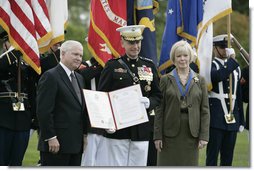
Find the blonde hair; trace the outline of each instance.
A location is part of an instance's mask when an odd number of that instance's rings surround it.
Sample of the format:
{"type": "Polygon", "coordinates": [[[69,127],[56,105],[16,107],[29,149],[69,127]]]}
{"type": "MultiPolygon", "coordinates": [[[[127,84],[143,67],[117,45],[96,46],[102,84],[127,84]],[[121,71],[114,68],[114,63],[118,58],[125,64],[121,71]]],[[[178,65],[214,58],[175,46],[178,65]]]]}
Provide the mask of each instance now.
{"type": "Polygon", "coordinates": [[[194,53],[192,48],[188,42],[183,40],[181,40],[177,42],[172,46],[170,53],[170,58],[174,63],[175,61],[176,54],[183,54],[187,53],[190,58],[190,64],[194,58],[194,53]]]}

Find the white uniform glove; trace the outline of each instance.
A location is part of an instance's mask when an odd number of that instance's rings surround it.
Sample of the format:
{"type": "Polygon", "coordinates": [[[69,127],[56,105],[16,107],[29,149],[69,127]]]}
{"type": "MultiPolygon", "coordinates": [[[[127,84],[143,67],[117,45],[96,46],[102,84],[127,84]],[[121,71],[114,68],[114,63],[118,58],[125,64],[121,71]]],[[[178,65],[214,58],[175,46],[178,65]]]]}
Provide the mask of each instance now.
{"type": "Polygon", "coordinates": [[[235,50],[232,48],[225,48],[227,58],[228,57],[236,58],[235,57],[235,50]]]}
{"type": "Polygon", "coordinates": [[[239,130],[239,132],[243,132],[244,130],[244,126],[242,125],[240,125],[239,130]]]}
{"type": "Polygon", "coordinates": [[[106,132],[110,134],[112,134],[116,132],[116,129],[112,128],[108,129],[106,129],[106,132]]]}
{"type": "Polygon", "coordinates": [[[149,98],[145,97],[140,97],[140,102],[144,104],[146,109],[148,109],[150,105],[150,101],[149,98]]]}

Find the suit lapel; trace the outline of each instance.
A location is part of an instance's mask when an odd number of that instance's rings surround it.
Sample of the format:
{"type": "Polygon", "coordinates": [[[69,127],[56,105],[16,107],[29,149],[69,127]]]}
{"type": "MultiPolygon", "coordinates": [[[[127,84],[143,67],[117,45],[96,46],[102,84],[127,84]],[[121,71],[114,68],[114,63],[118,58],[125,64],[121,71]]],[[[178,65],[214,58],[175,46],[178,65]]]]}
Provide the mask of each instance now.
{"type": "Polygon", "coordinates": [[[171,72],[169,78],[169,80],[170,78],[172,83],[174,87],[174,88],[176,91],[175,92],[177,95],[178,100],[180,101],[180,99],[181,95],[179,90],[177,84],[175,77],[173,76],[173,72],[171,72]]]}
{"type": "Polygon", "coordinates": [[[198,76],[197,75],[193,70],[189,71],[192,72],[192,77],[190,85],[187,93],[189,93],[192,88],[194,84],[194,82],[193,78],[198,76]]]}

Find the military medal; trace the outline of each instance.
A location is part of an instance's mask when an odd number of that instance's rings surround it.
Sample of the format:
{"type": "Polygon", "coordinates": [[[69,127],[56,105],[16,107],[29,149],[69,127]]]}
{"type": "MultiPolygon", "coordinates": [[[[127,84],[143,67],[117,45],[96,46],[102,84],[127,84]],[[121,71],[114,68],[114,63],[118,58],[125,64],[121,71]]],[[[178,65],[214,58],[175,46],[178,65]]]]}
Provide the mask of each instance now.
{"type": "Polygon", "coordinates": [[[180,98],[182,106],[181,104],[181,107],[185,108],[187,105],[187,101],[186,103],[187,99],[186,96],[181,96],[180,98]]]}
{"type": "Polygon", "coordinates": [[[177,73],[176,74],[176,69],[173,70],[174,77],[175,77],[178,88],[181,94],[180,99],[180,103],[181,103],[180,105],[181,109],[185,109],[188,105],[187,103],[187,99],[186,95],[188,91],[192,78],[192,73],[191,71],[186,85],[185,91],[180,82],[180,79],[177,73]]]}
{"type": "Polygon", "coordinates": [[[151,91],[151,86],[150,85],[146,85],[145,88],[146,93],[147,92],[151,91]]]}
{"type": "Polygon", "coordinates": [[[236,123],[236,122],[235,118],[233,114],[229,113],[230,114],[226,114],[224,115],[226,123],[229,124],[231,124],[236,123]]]}
{"type": "Polygon", "coordinates": [[[146,80],[147,82],[150,81],[150,82],[153,81],[153,76],[152,69],[149,67],[143,65],[142,67],[138,67],[137,70],[138,68],[138,73],[140,80],[146,80]]]}
{"type": "Polygon", "coordinates": [[[145,89],[146,93],[147,92],[151,91],[151,81],[147,81],[148,85],[146,85],[144,89],[145,89]]]}

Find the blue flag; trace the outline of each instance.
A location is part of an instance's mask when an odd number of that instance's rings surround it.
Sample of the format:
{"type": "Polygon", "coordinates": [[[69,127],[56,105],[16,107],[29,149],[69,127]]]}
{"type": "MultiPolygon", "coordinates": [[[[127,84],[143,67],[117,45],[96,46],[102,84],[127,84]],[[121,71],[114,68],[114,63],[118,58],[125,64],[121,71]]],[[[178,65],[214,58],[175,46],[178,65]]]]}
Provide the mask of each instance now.
{"type": "Polygon", "coordinates": [[[127,14],[128,16],[127,25],[137,24],[138,25],[145,25],[146,27],[143,32],[143,36],[142,45],[141,49],[140,56],[148,58],[152,60],[156,66],[158,66],[157,53],[156,42],[155,27],[154,22],[155,22],[154,18],[153,7],[153,0],[135,0],[137,1],[132,0],[128,0],[127,2],[128,10],[127,14]]]}
{"type": "Polygon", "coordinates": [[[183,39],[187,40],[193,47],[196,43],[196,39],[199,25],[201,24],[203,17],[203,0],[169,0],[166,13],[167,15],[166,19],[166,23],[162,40],[161,54],[160,55],[159,70],[163,75],[163,71],[171,65],[172,63],[169,56],[170,51],[173,44],[178,41],[183,39]]]}

